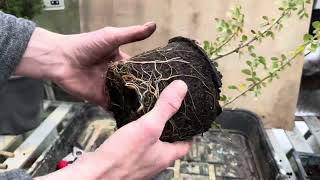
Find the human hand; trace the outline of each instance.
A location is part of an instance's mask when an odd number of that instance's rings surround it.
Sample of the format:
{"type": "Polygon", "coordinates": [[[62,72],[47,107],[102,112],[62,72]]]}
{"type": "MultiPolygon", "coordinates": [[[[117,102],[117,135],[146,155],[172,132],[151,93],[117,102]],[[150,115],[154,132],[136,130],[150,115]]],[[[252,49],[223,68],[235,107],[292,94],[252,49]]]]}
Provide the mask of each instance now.
{"type": "Polygon", "coordinates": [[[25,53],[21,61],[16,70],[16,74],[36,78],[47,79],[52,80],[68,92],[73,95],[97,104],[106,107],[108,102],[108,97],[106,97],[104,89],[104,76],[110,62],[128,59],[128,55],[119,50],[119,46],[129,43],[145,39],[151,35],[156,30],[156,26],[153,22],[140,26],[134,26],[122,28],[107,27],[94,32],[72,35],[63,35],[50,32],[40,28],[36,28],[31,38],[25,53]]]}
{"type": "Polygon", "coordinates": [[[172,163],[186,154],[191,147],[191,143],[187,142],[169,143],[158,140],[166,123],[178,110],[187,92],[187,85],[182,81],[174,81],[162,92],[154,108],[149,112],[136,121],[132,122],[121,128],[101,145],[95,152],[84,154],[73,164],[61,170],[41,178],[46,179],[74,179],[81,180],[124,179],[149,179],[166,168],[172,163]]]}

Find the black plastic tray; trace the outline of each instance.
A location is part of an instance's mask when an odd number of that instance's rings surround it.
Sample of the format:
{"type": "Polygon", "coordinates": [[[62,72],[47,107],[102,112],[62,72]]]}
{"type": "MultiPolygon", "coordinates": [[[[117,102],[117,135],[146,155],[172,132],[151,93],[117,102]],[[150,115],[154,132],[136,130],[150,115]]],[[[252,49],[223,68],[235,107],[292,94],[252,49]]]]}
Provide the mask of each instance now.
{"type": "Polygon", "coordinates": [[[298,152],[294,151],[293,154],[294,161],[296,165],[296,169],[295,170],[300,180],[320,180],[320,154],[314,154],[310,153],[298,152]]]}
{"type": "MultiPolygon", "coordinates": [[[[272,149],[265,132],[258,117],[254,114],[250,112],[242,110],[225,110],[219,117],[217,121],[224,129],[224,131],[213,129],[200,136],[195,137],[193,147],[190,153],[182,159],[178,167],[173,166],[158,175],[155,179],[173,179],[175,176],[174,168],[178,168],[179,178],[182,179],[204,180],[209,178],[210,165],[214,165],[216,179],[261,179],[272,180],[279,179],[279,169],[274,158],[272,149]]],[[[86,123],[94,119],[98,119],[108,115],[99,108],[92,106],[84,106],[76,111],[68,126],[60,133],[60,139],[58,139],[42,154],[41,159],[38,159],[29,172],[35,177],[55,171],[55,163],[72,151],[72,147],[75,146],[81,132],[85,127],[86,123]]]]}
{"type": "Polygon", "coordinates": [[[269,140],[267,135],[264,129],[261,121],[258,116],[251,112],[243,110],[227,110],[219,116],[217,123],[220,123],[223,128],[233,130],[239,131],[247,136],[247,141],[249,145],[248,153],[252,153],[254,160],[254,162],[258,170],[261,179],[265,179],[269,180],[278,179],[280,178],[280,170],[274,157],[274,151],[269,140]]]}
{"type": "Polygon", "coordinates": [[[171,179],[175,178],[188,180],[190,179],[203,180],[210,179],[210,176],[215,176],[216,180],[239,179],[251,180],[258,179],[272,180],[281,179],[285,179],[286,177],[280,175],[280,171],[274,158],[272,146],[269,142],[266,134],[258,117],[254,114],[250,112],[242,110],[225,110],[218,118],[217,122],[221,125],[224,130],[215,130],[213,129],[200,136],[195,137],[193,147],[190,153],[179,162],[158,175],[156,179],[160,180],[171,179]],[[208,171],[214,171],[213,173],[208,171]]]}

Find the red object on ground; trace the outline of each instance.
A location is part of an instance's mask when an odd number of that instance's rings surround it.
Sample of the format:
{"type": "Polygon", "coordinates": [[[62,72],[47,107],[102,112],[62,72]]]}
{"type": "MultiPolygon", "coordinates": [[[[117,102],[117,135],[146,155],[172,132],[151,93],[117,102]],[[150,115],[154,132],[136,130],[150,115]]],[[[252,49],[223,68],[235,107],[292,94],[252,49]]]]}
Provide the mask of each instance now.
{"type": "Polygon", "coordinates": [[[64,160],[62,160],[58,162],[56,166],[56,169],[59,170],[65,168],[67,165],[68,167],[69,162],[68,164],[68,161],[64,160]]]}

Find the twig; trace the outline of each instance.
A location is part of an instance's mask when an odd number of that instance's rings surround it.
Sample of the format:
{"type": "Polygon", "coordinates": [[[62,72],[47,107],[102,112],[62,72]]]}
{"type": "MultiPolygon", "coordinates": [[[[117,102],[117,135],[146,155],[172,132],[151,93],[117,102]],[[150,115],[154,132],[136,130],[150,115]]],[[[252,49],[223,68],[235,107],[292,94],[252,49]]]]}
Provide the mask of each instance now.
{"type": "Polygon", "coordinates": [[[214,58],[213,57],[213,61],[217,61],[217,60],[234,53],[239,51],[241,49],[248,46],[254,42],[260,38],[258,37],[260,37],[265,34],[269,31],[276,25],[286,16],[289,11],[284,11],[270,26],[261,32],[261,34],[259,34],[259,36],[255,36],[253,37],[245,43],[243,44],[241,44],[237,47],[225,53],[221,54],[214,58]]]}
{"type": "Polygon", "coordinates": [[[215,52],[212,53],[217,53],[220,49],[230,42],[236,35],[238,32],[238,30],[235,32],[226,40],[216,48],[215,52]]]}
{"type": "MultiPolygon", "coordinates": [[[[224,108],[238,99],[242,96],[246,94],[248,92],[255,88],[255,87],[259,85],[273,76],[274,75],[269,74],[269,75],[263,78],[258,82],[254,84],[251,84],[248,88],[232,99],[224,104],[223,107],[224,108]]],[[[274,72],[278,72],[286,66],[290,64],[299,54],[303,52],[304,51],[298,51],[300,52],[296,52],[289,60],[274,71],[274,72]]]]}

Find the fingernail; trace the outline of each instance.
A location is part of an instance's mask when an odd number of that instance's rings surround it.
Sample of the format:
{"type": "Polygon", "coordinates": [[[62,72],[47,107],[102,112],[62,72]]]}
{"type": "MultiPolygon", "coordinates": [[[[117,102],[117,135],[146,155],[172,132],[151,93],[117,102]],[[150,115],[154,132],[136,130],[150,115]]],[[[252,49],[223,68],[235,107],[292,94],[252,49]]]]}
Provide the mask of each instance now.
{"type": "Polygon", "coordinates": [[[188,90],[188,86],[187,85],[184,81],[180,80],[174,80],[173,82],[178,86],[184,89],[188,90]]]}
{"type": "Polygon", "coordinates": [[[155,22],[151,21],[152,22],[148,22],[144,24],[144,26],[149,27],[155,26],[157,24],[155,22]]]}
{"type": "Polygon", "coordinates": [[[184,98],[185,97],[188,90],[188,86],[187,85],[184,81],[180,80],[175,80],[174,82],[173,80],[174,86],[178,89],[177,93],[180,98],[184,98]]]}

